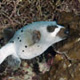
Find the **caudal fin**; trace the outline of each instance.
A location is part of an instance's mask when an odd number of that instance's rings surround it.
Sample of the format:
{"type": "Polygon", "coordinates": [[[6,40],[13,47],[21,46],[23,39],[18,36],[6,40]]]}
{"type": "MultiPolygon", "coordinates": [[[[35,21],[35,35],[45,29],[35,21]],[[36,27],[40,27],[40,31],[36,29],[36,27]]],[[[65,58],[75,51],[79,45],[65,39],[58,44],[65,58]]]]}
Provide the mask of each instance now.
{"type": "Polygon", "coordinates": [[[9,43],[7,44],[0,49],[0,65],[10,54],[11,56],[14,52],[14,45],[11,43],[9,43]]]}

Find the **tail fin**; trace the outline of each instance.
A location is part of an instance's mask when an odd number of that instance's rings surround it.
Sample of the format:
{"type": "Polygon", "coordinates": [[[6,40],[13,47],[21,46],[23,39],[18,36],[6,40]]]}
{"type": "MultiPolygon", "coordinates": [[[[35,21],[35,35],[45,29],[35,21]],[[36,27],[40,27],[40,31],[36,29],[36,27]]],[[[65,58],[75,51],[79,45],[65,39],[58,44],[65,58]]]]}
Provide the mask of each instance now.
{"type": "Polygon", "coordinates": [[[0,65],[8,56],[13,54],[15,50],[14,49],[14,45],[15,44],[9,43],[7,44],[0,49],[0,65]]]}

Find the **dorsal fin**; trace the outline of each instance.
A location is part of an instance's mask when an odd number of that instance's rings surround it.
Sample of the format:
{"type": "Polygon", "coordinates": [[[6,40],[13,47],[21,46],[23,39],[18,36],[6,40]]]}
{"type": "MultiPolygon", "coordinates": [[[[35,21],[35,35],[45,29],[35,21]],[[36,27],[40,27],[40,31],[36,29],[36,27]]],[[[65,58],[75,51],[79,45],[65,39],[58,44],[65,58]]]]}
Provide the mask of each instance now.
{"type": "Polygon", "coordinates": [[[15,32],[12,28],[7,28],[6,29],[5,28],[3,32],[4,36],[5,40],[6,38],[6,41],[9,41],[13,36],[15,32]]]}

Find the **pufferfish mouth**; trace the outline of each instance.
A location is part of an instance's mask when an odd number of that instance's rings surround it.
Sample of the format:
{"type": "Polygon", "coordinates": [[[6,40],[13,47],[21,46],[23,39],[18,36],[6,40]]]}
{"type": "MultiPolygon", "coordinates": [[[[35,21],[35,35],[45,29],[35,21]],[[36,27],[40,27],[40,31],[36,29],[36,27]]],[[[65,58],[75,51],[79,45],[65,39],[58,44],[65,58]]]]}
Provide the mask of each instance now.
{"type": "Polygon", "coordinates": [[[66,39],[68,37],[69,31],[66,30],[66,28],[61,28],[57,35],[58,36],[63,39],[66,39]]]}

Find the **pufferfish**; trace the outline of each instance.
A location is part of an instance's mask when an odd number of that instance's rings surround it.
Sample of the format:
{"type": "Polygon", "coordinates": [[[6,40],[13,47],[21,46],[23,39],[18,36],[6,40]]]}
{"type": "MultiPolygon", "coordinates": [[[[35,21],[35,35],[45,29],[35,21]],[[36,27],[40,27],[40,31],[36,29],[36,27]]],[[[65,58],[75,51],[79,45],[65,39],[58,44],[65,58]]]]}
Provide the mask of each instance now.
{"type": "Polygon", "coordinates": [[[7,44],[0,49],[0,64],[9,56],[11,55],[14,60],[12,64],[14,63],[19,64],[21,63],[21,59],[25,59],[29,60],[34,58],[40,55],[45,51],[52,45],[67,38],[68,33],[67,29],[63,26],[57,24],[56,21],[37,21],[39,22],[34,22],[23,27],[17,31],[15,33],[13,37],[9,40],[7,44]]]}

